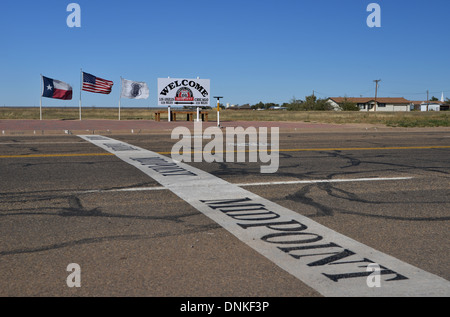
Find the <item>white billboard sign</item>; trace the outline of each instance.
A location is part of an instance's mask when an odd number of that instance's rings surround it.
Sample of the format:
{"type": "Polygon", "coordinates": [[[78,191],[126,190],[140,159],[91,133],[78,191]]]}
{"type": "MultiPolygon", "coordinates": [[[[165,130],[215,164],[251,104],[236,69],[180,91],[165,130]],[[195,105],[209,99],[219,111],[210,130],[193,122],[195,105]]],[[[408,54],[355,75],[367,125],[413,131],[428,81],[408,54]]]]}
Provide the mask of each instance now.
{"type": "Polygon", "coordinates": [[[210,79],[197,79],[175,78],[158,78],[158,105],[162,106],[163,105],[200,106],[210,106],[210,79]]]}

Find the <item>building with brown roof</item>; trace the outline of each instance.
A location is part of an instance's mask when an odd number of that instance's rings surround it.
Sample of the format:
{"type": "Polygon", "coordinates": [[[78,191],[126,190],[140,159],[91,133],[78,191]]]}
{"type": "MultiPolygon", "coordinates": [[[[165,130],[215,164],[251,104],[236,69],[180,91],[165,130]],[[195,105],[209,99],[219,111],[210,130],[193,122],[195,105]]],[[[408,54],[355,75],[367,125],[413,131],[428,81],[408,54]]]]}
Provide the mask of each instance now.
{"type": "Polygon", "coordinates": [[[346,100],[354,103],[359,107],[360,111],[411,111],[411,101],[408,100],[402,97],[378,97],[375,101],[375,98],[371,97],[331,97],[326,101],[332,105],[335,110],[340,110],[340,105],[346,100]]]}

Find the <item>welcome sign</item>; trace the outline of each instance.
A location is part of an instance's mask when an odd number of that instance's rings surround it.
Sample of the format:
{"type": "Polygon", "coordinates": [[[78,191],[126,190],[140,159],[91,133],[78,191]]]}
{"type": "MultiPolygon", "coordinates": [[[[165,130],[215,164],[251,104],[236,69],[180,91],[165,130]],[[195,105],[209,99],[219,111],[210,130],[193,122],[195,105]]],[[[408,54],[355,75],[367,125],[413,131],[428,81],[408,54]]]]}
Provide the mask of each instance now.
{"type": "Polygon", "coordinates": [[[197,79],[175,78],[158,78],[158,105],[170,105],[203,106],[210,106],[210,79],[197,79]]]}

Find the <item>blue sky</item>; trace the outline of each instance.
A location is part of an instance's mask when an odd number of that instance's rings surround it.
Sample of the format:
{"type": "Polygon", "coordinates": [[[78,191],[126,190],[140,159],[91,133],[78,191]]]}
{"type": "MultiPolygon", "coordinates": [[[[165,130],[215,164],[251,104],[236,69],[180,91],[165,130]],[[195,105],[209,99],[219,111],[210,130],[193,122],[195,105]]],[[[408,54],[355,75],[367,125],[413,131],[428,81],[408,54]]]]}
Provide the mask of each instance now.
{"type": "Polygon", "coordinates": [[[199,0],[183,1],[137,0],[133,1],[103,0],[20,0],[2,2],[0,13],[0,105],[38,106],[40,97],[40,74],[70,83],[74,90],[74,98],[70,102],[43,98],[44,106],[78,106],[80,87],[80,70],[115,82],[111,95],[82,92],[83,107],[118,106],[121,76],[127,79],[147,82],[150,88],[150,97],[146,100],[134,100],[122,99],[122,106],[145,107],[157,105],[157,78],[166,77],[206,78],[211,80],[211,94],[224,96],[223,103],[238,104],[265,102],[284,103],[295,97],[301,99],[315,91],[318,97],[345,96],[354,97],[374,95],[374,79],[381,79],[378,95],[386,97],[404,97],[411,100],[426,100],[426,90],[436,97],[450,97],[450,25],[448,21],[450,1],[446,0],[250,0],[199,0]],[[69,14],[65,9],[73,1],[81,6],[81,28],[69,28],[65,22],[69,14]],[[381,6],[381,28],[369,28],[365,22],[369,14],[365,9],[373,1],[381,6]]]}

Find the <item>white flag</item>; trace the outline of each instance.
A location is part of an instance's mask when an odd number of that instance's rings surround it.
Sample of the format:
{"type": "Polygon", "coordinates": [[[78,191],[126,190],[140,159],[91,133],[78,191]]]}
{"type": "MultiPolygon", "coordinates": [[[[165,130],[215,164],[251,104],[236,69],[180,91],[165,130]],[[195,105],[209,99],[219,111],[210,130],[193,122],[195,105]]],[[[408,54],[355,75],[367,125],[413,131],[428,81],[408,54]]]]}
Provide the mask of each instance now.
{"type": "Polygon", "coordinates": [[[149,89],[148,85],[144,82],[138,82],[132,81],[125,79],[122,78],[122,88],[121,97],[132,99],[147,99],[149,96],[149,89]]]}

